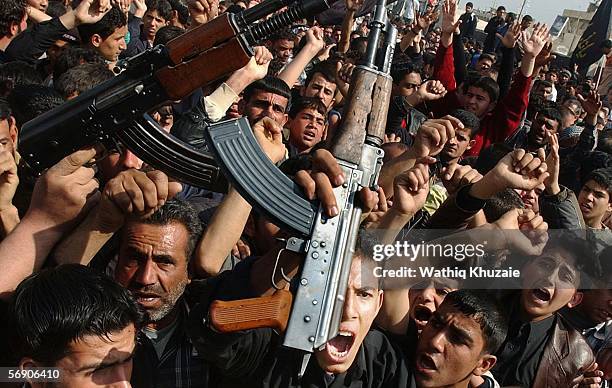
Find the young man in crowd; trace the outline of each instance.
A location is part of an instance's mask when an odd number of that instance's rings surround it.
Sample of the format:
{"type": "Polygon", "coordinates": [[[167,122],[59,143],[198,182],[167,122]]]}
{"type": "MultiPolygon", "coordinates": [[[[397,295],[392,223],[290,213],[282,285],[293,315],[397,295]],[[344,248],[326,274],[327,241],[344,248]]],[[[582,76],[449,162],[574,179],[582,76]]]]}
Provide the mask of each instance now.
{"type": "Polygon", "coordinates": [[[467,2],[465,6],[465,12],[460,18],[461,22],[460,29],[460,35],[461,39],[473,40],[476,29],[478,22],[478,17],[473,14],[473,2],[467,2]]]}
{"type": "Polygon", "coordinates": [[[547,386],[547,381],[555,381],[564,386],[571,386],[582,380],[586,372],[593,369],[595,360],[590,348],[582,336],[567,323],[558,313],[564,307],[575,308],[582,300],[583,293],[580,292],[582,259],[590,254],[586,241],[569,238],[571,236],[559,236],[551,240],[540,257],[528,260],[522,267],[522,288],[509,304],[510,321],[507,339],[496,354],[498,361],[492,372],[502,387],[515,385],[535,387],[547,386]]]}
{"type": "MultiPolygon", "coordinates": [[[[51,384],[58,387],[74,387],[129,386],[138,333],[142,324],[143,314],[132,295],[110,278],[93,269],[79,265],[66,265],[42,271],[27,278],[17,287],[13,300],[4,316],[10,322],[8,335],[13,357],[20,369],[38,368],[58,368],[58,379],[51,384]]],[[[49,386],[45,383],[31,377],[27,385],[33,388],[49,386]]]]}
{"type": "Polygon", "coordinates": [[[1,3],[0,6],[0,64],[7,62],[9,61],[4,52],[14,37],[27,28],[27,22],[26,5],[24,0],[8,0],[1,3]]]}
{"type": "Polygon", "coordinates": [[[612,272],[611,263],[612,247],[608,247],[601,252],[598,258],[592,261],[593,265],[585,269],[585,273],[589,278],[584,280],[582,287],[583,299],[579,305],[571,309],[566,308],[562,310],[561,314],[571,325],[583,335],[596,356],[599,367],[597,372],[593,374],[594,383],[602,383],[601,387],[608,388],[612,378],[612,365],[610,361],[612,340],[612,280],[611,276],[612,272]]]}
{"type": "Polygon", "coordinates": [[[128,31],[127,24],[127,20],[124,13],[117,7],[113,7],[98,23],[82,25],[78,27],[83,46],[94,49],[104,57],[110,69],[114,67],[121,54],[126,48],[126,36],[128,31]]]}
{"type": "Polygon", "coordinates": [[[609,168],[596,170],[587,176],[578,196],[579,206],[586,223],[591,229],[604,229],[608,228],[601,222],[607,212],[612,211],[612,169],[609,168]]]}
{"type": "Polygon", "coordinates": [[[130,40],[122,57],[128,58],[138,54],[152,47],[155,40],[156,33],[161,27],[169,25],[173,15],[173,8],[167,0],[147,0],[145,5],[140,8],[146,10],[142,18],[142,25],[139,25],[139,18],[135,17],[130,23],[130,40]]]}
{"type": "Polygon", "coordinates": [[[481,121],[481,129],[475,138],[476,142],[468,152],[469,155],[478,155],[481,149],[493,143],[503,141],[517,130],[527,107],[535,60],[544,47],[548,34],[548,30],[545,25],[539,26],[529,38],[523,41],[524,56],[521,62],[520,71],[515,75],[510,89],[507,94],[501,101],[497,101],[500,94],[499,87],[493,79],[485,77],[464,82],[463,86],[458,91],[454,75],[453,42],[453,35],[458,23],[457,19],[454,14],[456,7],[455,1],[449,1],[444,7],[442,28],[443,32],[440,47],[437,54],[436,67],[434,77],[442,82],[449,93],[439,101],[439,105],[435,110],[437,116],[442,116],[457,108],[461,107],[475,114],[481,121]]]}

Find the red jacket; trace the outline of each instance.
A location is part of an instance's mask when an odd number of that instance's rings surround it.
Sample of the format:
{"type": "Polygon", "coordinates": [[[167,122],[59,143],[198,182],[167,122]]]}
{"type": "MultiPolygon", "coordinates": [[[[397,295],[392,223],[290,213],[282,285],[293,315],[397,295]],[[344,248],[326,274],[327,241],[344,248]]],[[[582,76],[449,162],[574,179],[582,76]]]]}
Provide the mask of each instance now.
{"type": "MultiPolygon", "coordinates": [[[[529,94],[533,77],[525,77],[520,71],[515,74],[509,93],[495,106],[494,110],[481,119],[480,129],[475,138],[476,142],[472,148],[466,152],[465,156],[479,155],[480,150],[493,143],[502,142],[518,129],[529,102],[529,94]]],[[[428,104],[428,108],[433,112],[435,117],[441,117],[448,114],[454,110],[461,107],[457,94],[457,87],[454,75],[455,74],[452,45],[446,48],[440,43],[434,64],[434,73],[432,78],[441,81],[449,93],[443,98],[428,104]]]]}

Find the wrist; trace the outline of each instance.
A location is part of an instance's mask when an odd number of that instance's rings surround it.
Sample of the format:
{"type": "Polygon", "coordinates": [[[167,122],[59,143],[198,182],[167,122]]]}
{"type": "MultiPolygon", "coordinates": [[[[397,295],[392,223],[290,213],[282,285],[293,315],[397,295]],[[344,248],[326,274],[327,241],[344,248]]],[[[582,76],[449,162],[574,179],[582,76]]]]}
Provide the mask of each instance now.
{"type": "Polygon", "coordinates": [[[415,214],[411,211],[400,210],[395,205],[390,208],[385,216],[389,217],[390,218],[388,219],[393,221],[393,223],[399,223],[397,222],[404,224],[408,222],[414,215],[415,214]]]}
{"type": "Polygon", "coordinates": [[[552,183],[554,184],[546,185],[545,190],[546,194],[549,195],[556,195],[560,193],[561,191],[561,189],[558,183],[552,183]]]}
{"type": "Polygon", "coordinates": [[[497,183],[495,178],[490,175],[492,174],[488,174],[480,180],[474,183],[470,188],[469,193],[472,197],[483,200],[488,200],[500,191],[497,183]]]}
{"type": "Polygon", "coordinates": [[[72,11],[66,13],[60,16],[59,19],[62,25],[68,30],[70,30],[78,26],[78,21],[76,15],[76,10],[72,10],[72,11]]]}

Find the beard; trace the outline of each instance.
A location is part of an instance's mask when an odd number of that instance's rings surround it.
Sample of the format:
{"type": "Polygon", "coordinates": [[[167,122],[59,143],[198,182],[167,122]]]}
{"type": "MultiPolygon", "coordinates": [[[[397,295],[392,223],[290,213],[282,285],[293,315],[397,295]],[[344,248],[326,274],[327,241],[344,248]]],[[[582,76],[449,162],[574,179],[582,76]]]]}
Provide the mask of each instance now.
{"type": "MultiPolygon", "coordinates": [[[[145,310],[145,319],[147,323],[152,323],[159,322],[172,312],[177,302],[183,294],[188,283],[187,278],[176,285],[176,287],[169,291],[167,295],[161,298],[161,307],[151,310],[145,310]]],[[[137,291],[148,292],[152,292],[162,296],[163,292],[160,285],[159,285],[144,288],[137,291]]]]}

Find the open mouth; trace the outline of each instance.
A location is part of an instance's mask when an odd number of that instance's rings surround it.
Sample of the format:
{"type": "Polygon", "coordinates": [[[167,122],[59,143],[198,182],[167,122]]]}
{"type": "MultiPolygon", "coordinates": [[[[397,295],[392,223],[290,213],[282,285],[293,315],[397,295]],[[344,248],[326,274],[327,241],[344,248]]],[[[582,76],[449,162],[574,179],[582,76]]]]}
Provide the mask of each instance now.
{"type": "Polygon", "coordinates": [[[350,350],[353,345],[355,340],[355,336],[353,333],[346,331],[340,331],[337,336],[327,342],[326,346],[326,350],[328,354],[333,360],[337,362],[341,361],[347,357],[350,350]]]}
{"type": "Polygon", "coordinates": [[[316,137],[316,133],[310,130],[305,130],[304,133],[304,137],[308,140],[312,140],[316,137]]]}
{"type": "Polygon", "coordinates": [[[416,368],[418,372],[425,372],[438,370],[435,362],[432,357],[426,354],[421,354],[417,357],[416,364],[416,368]]]}
{"type": "Polygon", "coordinates": [[[583,212],[587,213],[591,210],[591,206],[587,204],[580,204],[580,208],[583,212]]]}
{"type": "Polygon", "coordinates": [[[551,297],[551,294],[547,289],[543,288],[538,288],[540,289],[536,289],[532,290],[532,293],[535,298],[541,301],[546,302],[550,301],[551,297]]]}
{"type": "Polygon", "coordinates": [[[425,326],[432,315],[433,313],[428,307],[421,305],[417,305],[414,310],[414,318],[418,326],[425,326]]]}
{"type": "Polygon", "coordinates": [[[134,292],[133,294],[139,304],[144,305],[149,305],[154,303],[160,299],[160,296],[155,294],[146,293],[134,292]]]}

